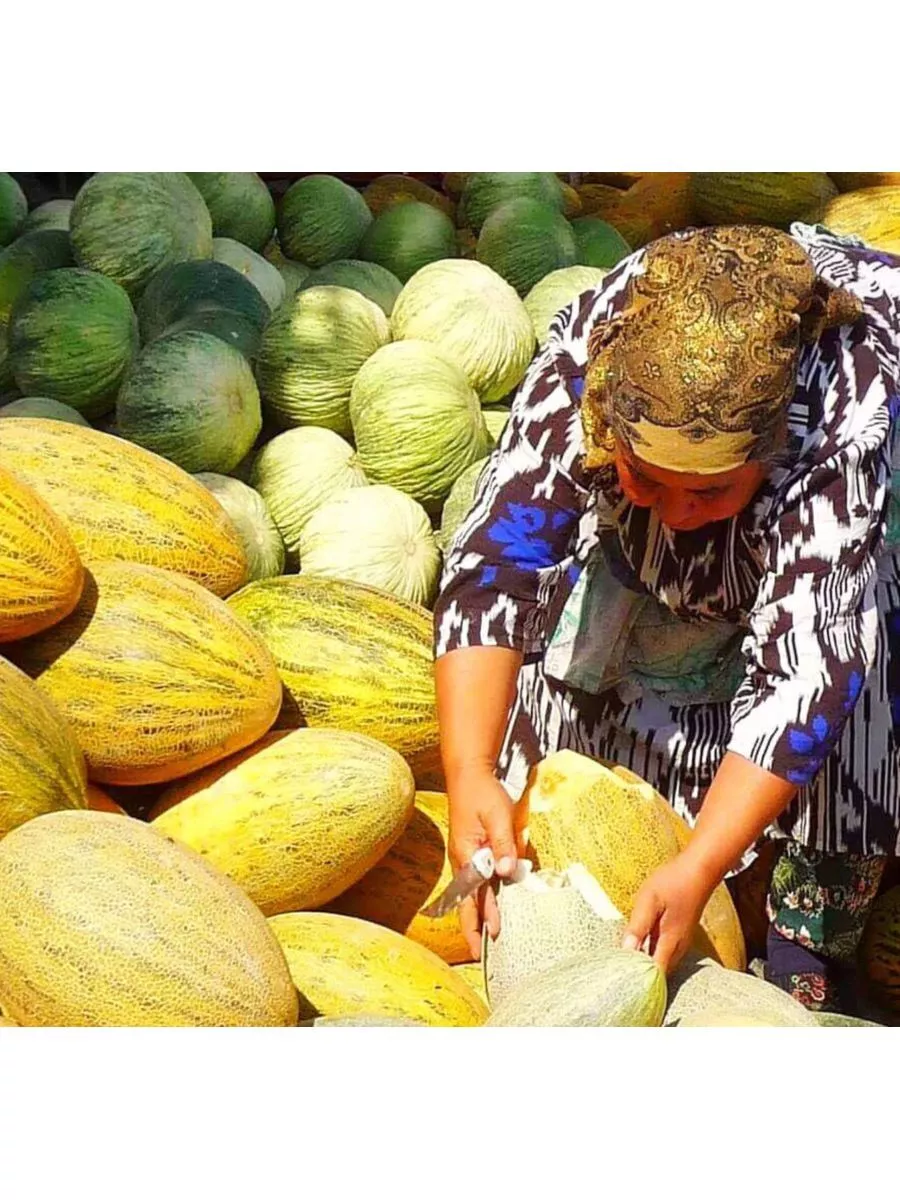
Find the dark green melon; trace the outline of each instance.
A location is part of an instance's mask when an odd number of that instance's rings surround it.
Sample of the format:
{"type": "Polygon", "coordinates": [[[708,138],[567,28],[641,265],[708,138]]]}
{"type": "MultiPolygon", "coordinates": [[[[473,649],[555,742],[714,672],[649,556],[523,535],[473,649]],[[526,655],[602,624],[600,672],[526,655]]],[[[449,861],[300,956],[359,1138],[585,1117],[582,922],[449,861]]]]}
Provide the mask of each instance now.
{"type": "Polygon", "coordinates": [[[189,177],[201,193],[210,212],[214,237],[222,237],[232,239],[258,252],[262,251],[271,238],[275,227],[275,204],[267,186],[257,173],[250,172],[223,172],[219,173],[189,173],[189,177]]]}
{"type": "Polygon", "coordinates": [[[36,275],[43,272],[73,265],[74,261],[68,236],[64,231],[44,230],[24,234],[13,243],[0,252],[0,328],[8,323],[13,306],[19,296],[36,275]]]}
{"type": "Polygon", "coordinates": [[[356,290],[378,305],[386,315],[390,316],[395,302],[404,285],[390,271],[376,263],[357,260],[337,260],[309,273],[297,290],[302,291],[310,287],[323,286],[338,286],[356,290]]]}
{"type": "Polygon", "coordinates": [[[166,337],[172,334],[193,330],[214,336],[241,353],[251,363],[255,362],[261,343],[262,331],[243,314],[225,309],[199,309],[171,324],[161,336],[166,337]]]}
{"type": "MultiPolygon", "coordinates": [[[[244,327],[254,327],[260,335],[270,316],[269,308],[259,291],[245,276],[226,264],[210,260],[174,264],[164,269],[150,281],[138,304],[137,311],[142,340],[145,344],[155,339],[176,324],[203,314],[216,313],[235,314],[243,318],[244,327]]],[[[184,328],[203,328],[202,324],[190,322],[184,328]]]]}
{"type": "Polygon", "coordinates": [[[575,235],[569,222],[553,207],[528,197],[509,201],[493,210],[485,222],[478,239],[475,258],[497,272],[522,296],[526,295],[536,283],[551,272],[576,263],[577,249],[575,235]]]}
{"type": "Polygon", "coordinates": [[[172,262],[212,258],[212,222],[206,203],[186,174],[174,173],[102,173],[92,176],[78,192],[71,215],[70,232],[75,258],[79,264],[108,276],[137,297],[155,273],[172,262]]]}
{"type": "Polygon", "coordinates": [[[7,245],[16,238],[27,216],[28,207],[25,195],[17,181],[9,174],[0,172],[0,247],[7,245]]]}
{"type": "Polygon", "coordinates": [[[504,172],[500,173],[472,173],[467,178],[462,197],[460,212],[460,223],[478,233],[488,216],[499,206],[511,200],[527,198],[547,204],[561,213],[566,202],[559,178],[552,173],[536,172],[504,172]]]}
{"type": "Polygon", "coordinates": [[[349,185],[332,175],[317,174],[307,176],[294,183],[284,195],[278,209],[277,223],[279,242],[285,256],[314,268],[334,260],[352,257],[356,252],[364,233],[372,220],[372,215],[361,195],[349,185]]]}
{"type": "Polygon", "coordinates": [[[458,246],[455,228],[449,217],[433,206],[418,202],[409,202],[386,209],[369,226],[359,247],[359,258],[375,263],[390,271],[403,285],[420,269],[431,262],[458,257],[458,246]]]}
{"type": "Polygon", "coordinates": [[[247,358],[209,333],[186,331],[160,338],[149,344],[138,357],[120,391],[116,405],[116,424],[119,435],[173,462],[190,473],[209,472],[228,474],[251,449],[262,426],[259,394],[247,358]]]}
{"type": "Polygon", "coordinates": [[[44,396],[66,403],[92,420],[112,409],[119,386],[138,349],[138,322],[126,291],[113,281],[92,271],[75,268],[61,268],[36,275],[15,303],[7,331],[10,369],[22,394],[44,396]]]}
{"type": "Polygon", "coordinates": [[[21,397],[0,407],[0,418],[24,417],[54,420],[89,427],[90,423],[76,410],[70,406],[50,398],[40,397],[21,397]]]}
{"type": "Polygon", "coordinates": [[[594,217],[580,217],[570,222],[575,235],[577,251],[577,265],[604,268],[612,268],[631,252],[631,248],[623,236],[611,224],[594,217]]]}
{"type": "Polygon", "coordinates": [[[56,230],[68,233],[71,214],[74,202],[68,199],[54,199],[41,204],[29,213],[22,227],[22,234],[43,230],[56,230]]]}

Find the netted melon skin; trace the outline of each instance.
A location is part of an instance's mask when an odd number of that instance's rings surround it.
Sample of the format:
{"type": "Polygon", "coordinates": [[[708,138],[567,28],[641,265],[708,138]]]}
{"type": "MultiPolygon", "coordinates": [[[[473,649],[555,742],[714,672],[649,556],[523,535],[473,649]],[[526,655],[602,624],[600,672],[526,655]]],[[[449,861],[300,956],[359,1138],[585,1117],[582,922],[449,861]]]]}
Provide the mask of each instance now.
{"type": "Polygon", "coordinates": [[[51,626],[69,614],[77,603],[83,586],[83,568],[74,541],[65,526],[42,498],[24,482],[0,466],[0,644],[30,636],[51,626]]]}
{"type": "Polygon", "coordinates": [[[743,1015],[771,1025],[813,1027],[817,1024],[814,1015],[782,990],[752,975],[725,969],[711,960],[689,957],[678,966],[669,979],[669,1002],[664,1023],[667,1027],[676,1027],[687,1021],[691,1024],[701,1024],[707,1015],[728,1012],[737,1024],[743,1015]]]}
{"type": "Polygon", "coordinates": [[[248,563],[235,526],[216,499],[186,472],[147,450],[97,430],[37,417],[0,421],[0,456],[4,465],[38,493],[70,533],[83,563],[88,566],[100,561],[121,560],[164,568],[188,576],[222,597],[240,588],[247,579],[248,563]]]}
{"type": "Polygon", "coordinates": [[[113,561],[93,565],[74,613],[48,631],[12,648],[13,659],[51,698],[69,722],[86,758],[91,779],[101,783],[141,784],[165,781],[196,770],[259,739],[275,721],[281,702],[281,687],[274,661],[259,638],[237,618],[223,602],[189,579],[155,568],[113,561]]]}
{"type": "Polygon", "coordinates": [[[236,886],[191,851],[177,845],[137,820],[102,812],[61,812],[39,817],[11,832],[0,844],[0,1007],[17,1024],[33,1026],[224,1026],[297,1025],[298,1001],[284,958],[262,915],[236,886]]]}

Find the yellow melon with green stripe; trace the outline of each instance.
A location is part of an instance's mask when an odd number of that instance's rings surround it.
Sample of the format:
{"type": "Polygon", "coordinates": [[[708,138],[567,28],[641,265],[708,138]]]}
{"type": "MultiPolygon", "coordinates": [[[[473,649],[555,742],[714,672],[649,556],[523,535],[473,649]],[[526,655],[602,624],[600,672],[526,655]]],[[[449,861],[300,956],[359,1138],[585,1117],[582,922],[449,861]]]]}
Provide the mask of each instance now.
{"type": "Polygon", "coordinates": [[[228,599],[229,606],[259,634],[274,656],[286,692],[278,727],[312,726],[367,734],[408,758],[431,750],[439,743],[433,674],[432,617],[428,610],[371,587],[302,574],[256,581],[228,599]]]}
{"type": "Polygon", "coordinates": [[[236,882],[266,915],[321,906],[362,877],[392,846],[413,814],[414,783],[410,769],[398,753],[368,737],[339,731],[300,729],[252,753],[210,785],[162,812],[153,822],[155,829],[189,846],[236,882]]]}
{"type": "Polygon", "coordinates": [[[325,913],[289,913],[269,918],[269,924],[283,950],[300,999],[300,1019],[316,1017],[345,1017],[364,1014],[416,1020],[432,1026],[475,1026],[483,1024],[488,1014],[486,1005],[454,970],[431,952],[397,932],[372,923],[347,916],[325,913]]]}
{"type": "Polygon", "coordinates": [[[426,916],[422,911],[447,887],[453,876],[453,869],[448,857],[449,811],[446,793],[421,791],[416,794],[413,815],[395,843],[366,875],[330,903],[329,911],[356,917],[392,928],[429,949],[451,964],[468,962],[473,957],[461,930],[457,911],[452,911],[439,918],[426,916]]]}
{"type": "Polygon", "coordinates": [[[77,603],[83,584],[83,568],[72,537],[64,525],[44,500],[30,486],[0,466],[0,643],[23,638],[44,630],[69,614],[77,603]]]}
{"type": "Polygon", "coordinates": [[[184,471],[151,452],[109,434],[63,422],[36,418],[0,421],[0,461],[28,485],[51,507],[70,534],[85,565],[113,559],[134,562],[180,572],[225,597],[246,582],[248,566],[237,528],[211,493],[184,471]]]}
{"type": "Polygon", "coordinates": [[[9,1018],[25,1026],[296,1026],[299,1004],[282,951],[260,912],[234,884],[194,852],[167,839],[142,822],[107,812],[53,812],[21,825],[0,842],[0,1005],[9,1018]]]}
{"type": "Polygon", "coordinates": [[[88,806],[85,763],[73,731],[53,701],[28,677],[4,658],[0,658],[0,839],[16,827],[42,814],[65,808],[82,809],[88,806]]]}
{"type": "MultiPolygon", "coordinates": [[[[573,863],[581,863],[599,883],[615,907],[628,918],[640,887],[654,871],[675,857],[690,839],[690,831],[684,822],[646,782],[624,768],[613,769],[568,749],[550,755],[534,769],[525,795],[516,807],[517,824],[528,829],[530,853],[539,867],[563,871],[573,863]]],[[[724,883],[717,888],[702,915],[693,948],[700,954],[711,956],[730,969],[743,970],[746,965],[746,953],[738,916],[724,883]]]]}
{"type": "Polygon", "coordinates": [[[78,607],[65,620],[24,643],[13,643],[14,660],[52,699],[69,722],[86,758],[91,779],[101,783],[140,784],[163,782],[198,769],[258,740],[275,721],[281,701],[281,687],[274,661],[257,635],[219,599],[188,578],[149,566],[113,561],[95,564],[88,574],[78,607]]]}

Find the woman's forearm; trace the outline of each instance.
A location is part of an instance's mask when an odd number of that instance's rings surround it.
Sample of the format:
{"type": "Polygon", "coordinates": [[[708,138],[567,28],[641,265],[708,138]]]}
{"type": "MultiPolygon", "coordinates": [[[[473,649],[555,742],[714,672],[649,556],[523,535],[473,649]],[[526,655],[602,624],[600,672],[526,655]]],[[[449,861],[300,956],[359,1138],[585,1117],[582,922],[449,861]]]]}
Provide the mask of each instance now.
{"type": "Polygon", "coordinates": [[[473,769],[493,771],[499,754],[522,660],[522,653],[507,648],[478,646],[457,649],[439,658],[435,666],[438,717],[441,731],[441,751],[445,775],[449,783],[473,769]]]}
{"type": "Polygon", "coordinates": [[[693,836],[685,854],[695,865],[700,873],[714,885],[721,881],[772,822],[784,811],[796,794],[797,787],[766,771],[736,753],[728,752],[721,763],[702,805],[693,836]]]}

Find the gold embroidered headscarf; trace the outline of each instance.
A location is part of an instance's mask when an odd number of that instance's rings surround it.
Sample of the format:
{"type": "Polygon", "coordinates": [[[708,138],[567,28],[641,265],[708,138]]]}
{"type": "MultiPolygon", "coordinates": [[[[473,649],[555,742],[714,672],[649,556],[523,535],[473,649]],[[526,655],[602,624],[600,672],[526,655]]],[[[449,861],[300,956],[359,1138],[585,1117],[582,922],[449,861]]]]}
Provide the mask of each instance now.
{"type": "Polygon", "coordinates": [[[702,229],[660,239],[647,247],[645,272],[631,280],[623,313],[600,323],[591,335],[582,407],[588,468],[607,465],[616,441],[624,443],[636,458],[668,470],[703,474],[727,471],[767,454],[779,441],[795,386],[800,345],[817,339],[827,326],[854,323],[863,312],[860,301],[848,292],[831,287],[818,277],[809,257],[792,237],[773,228],[736,226],[702,229]]]}

